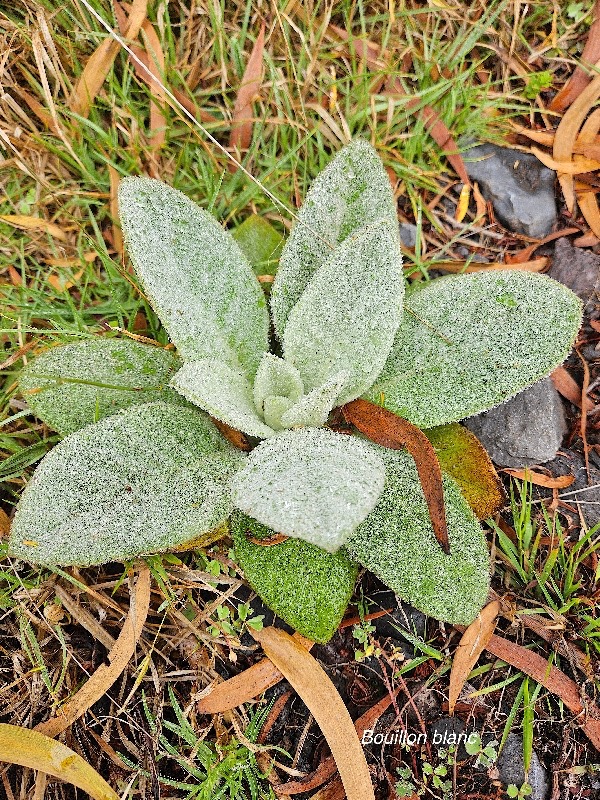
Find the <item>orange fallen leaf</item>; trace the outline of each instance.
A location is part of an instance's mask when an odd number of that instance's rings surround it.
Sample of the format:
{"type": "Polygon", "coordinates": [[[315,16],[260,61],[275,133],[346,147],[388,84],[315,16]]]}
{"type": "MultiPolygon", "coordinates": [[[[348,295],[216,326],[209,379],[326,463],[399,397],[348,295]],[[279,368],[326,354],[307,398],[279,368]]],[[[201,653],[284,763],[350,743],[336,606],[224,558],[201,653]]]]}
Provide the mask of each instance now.
{"type": "Polygon", "coordinates": [[[513,254],[505,254],[506,261],[509,265],[524,263],[528,262],[535,250],[541,246],[557,239],[573,234],[581,233],[579,228],[571,227],[553,233],[513,254]]]}
{"type": "MultiPolygon", "coordinates": [[[[587,72],[581,66],[577,66],[570,78],[552,100],[548,110],[562,112],[572,103],[589,83],[591,79],[587,72]]],[[[593,14],[594,20],[588,33],[588,37],[580,58],[582,64],[596,64],[600,58],[600,0],[596,0],[593,14]]]]}
{"type": "MultiPolygon", "coordinates": [[[[70,109],[80,116],[87,117],[95,99],[103,85],[106,78],[120,49],[120,44],[109,35],[99,46],[89,58],[74,88],[70,101],[70,109]]],[[[128,40],[136,40],[147,14],[148,0],[133,0],[130,10],[127,29],[123,37],[128,40]]]]}
{"type": "MultiPolygon", "coordinates": [[[[485,648],[488,652],[531,677],[549,691],[561,699],[567,708],[574,714],[575,718],[596,749],[600,751],[600,710],[590,698],[586,698],[584,707],[579,686],[559,669],[550,665],[546,659],[534,652],[526,648],[497,635],[493,634],[485,648]]],[[[456,630],[465,631],[464,626],[455,626],[456,630]]]]}
{"type": "Polygon", "coordinates": [[[595,171],[600,169],[600,162],[596,160],[583,157],[579,158],[576,162],[570,161],[558,161],[540,149],[532,146],[530,150],[545,166],[562,174],[567,175],[575,175],[595,171]]]}
{"type": "Polygon", "coordinates": [[[46,233],[61,241],[67,241],[67,235],[58,225],[43,218],[25,215],[11,215],[1,214],[0,220],[18,228],[29,230],[41,231],[46,233]]]}
{"type": "MultiPolygon", "coordinates": [[[[263,24],[252,50],[239,88],[234,107],[229,142],[229,146],[240,151],[247,150],[250,145],[252,136],[253,117],[252,102],[259,91],[262,83],[264,62],[263,57],[264,49],[265,28],[263,24]]],[[[235,165],[231,163],[230,168],[235,171],[235,165]]]]}
{"type": "Polygon", "coordinates": [[[501,471],[521,480],[528,481],[535,485],[541,486],[545,488],[565,488],[571,485],[575,481],[574,476],[568,475],[553,477],[542,474],[527,468],[523,469],[516,469],[506,468],[501,471]]]}
{"type": "Polygon", "coordinates": [[[323,733],[328,744],[340,775],[348,800],[374,800],[374,792],[364,752],[348,711],[340,695],[326,673],[317,661],[287,633],[273,626],[251,633],[261,645],[267,656],[283,674],[309,709],[323,733]]]}
{"type": "Polygon", "coordinates": [[[56,267],[71,267],[78,266],[82,261],[86,263],[92,263],[98,256],[97,251],[89,251],[80,256],[69,257],[65,258],[47,258],[43,259],[45,264],[56,267]]]}
{"type": "Polygon", "coordinates": [[[11,527],[10,520],[8,516],[4,510],[0,508],[0,540],[6,538],[8,535],[11,527]]]}
{"type": "MultiPolygon", "coordinates": [[[[266,657],[237,675],[215,686],[209,694],[198,701],[197,709],[200,713],[209,714],[220,713],[237,707],[255,698],[283,679],[283,673],[266,657]]],[[[314,643],[298,634],[293,637],[307,652],[311,649],[314,643]]]]}
{"type": "Polygon", "coordinates": [[[120,634],[108,655],[109,665],[102,664],[91,676],[78,692],[59,708],[56,716],[36,726],[35,730],[48,736],[55,737],[68,728],[108,691],[125,669],[134,653],[149,610],[151,579],[149,568],[144,562],[137,562],[138,577],[132,592],[129,612],[120,634]]]}
{"type": "MultiPolygon", "coordinates": [[[[587,115],[600,96],[600,76],[598,74],[576,99],[564,115],[555,133],[553,149],[553,157],[555,161],[562,163],[572,161],[574,147],[580,129],[587,115]]],[[[575,205],[575,196],[573,176],[559,173],[558,176],[568,210],[572,213],[575,205]]]]}
{"type": "MultiPolygon", "coordinates": [[[[294,781],[277,785],[275,789],[278,795],[291,795],[311,791],[324,783],[334,775],[337,769],[334,758],[330,756],[322,761],[313,772],[302,780],[294,781]]],[[[402,688],[398,687],[392,695],[388,694],[355,721],[354,726],[358,737],[362,739],[363,734],[368,730],[373,730],[378,720],[392,703],[402,688]]]]}
{"type": "Polygon", "coordinates": [[[494,631],[496,621],[500,611],[500,602],[492,601],[485,606],[479,613],[477,617],[468,627],[463,634],[457,648],[453,661],[450,675],[448,709],[449,715],[453,715],[455,706],[459,696],[469,676],[479,657],[487,645],[494,631]]]}
{"type": "Polygon", "coordinates": [[[414,425],[381,407],[362,399],[357,399],[343,406],[344,418],[375,443],[393,449],[401,449],[406,448],[414,460],[428,507],[435,537],[445,553],[449,553],[449,544],[445,511],[441,468],[434,448],[423,432],[414,425]]]}
{"type": "Polygon", "coordinates": [[[52,274],[47,277],[47,282],[58,292],[64,292],[73,287],[77,281],[81,278],[85,270],[83,268],[70,277],[56,275],[52,274]]]}
{"type": "MultiPolygon", "coordinates": [[[[579,205],[581,212],[592,231],[596,236],[600,235],[600,211],[595,193],[591,192],[584,192],[579,195],[579,205]]],[[[600,109],[596,109],[590,115],[583,125],[579,135],[578,141],[583,147],[592,145],[600,129],[600,109]]],[[[575,163],[580,162],[580,156],[575,156],[575,163]]]]}
{"type": "Polygon", "coordinates": [[[473,194],[476,205],[476,222],[480,225],[484,222],[487,211],[487,204],[480,190],[477,182],[474,182],[473,187],[473,194]]]}
{"type": "Polygon", "coordinates": [[[80,756],[63,744],[36,731],[8,724],[0,724],[0,760],[45,773],[68,782],[81,789],[96,800],[119,800],[118,795],[99,774],[80,756]]]}
{"type": "MultiPolygon", "coordinates": [[[[570,374],[564,367],[560,366],[551,373],[550,377],[557,391],[564,397],[580,409],[582,405],[582,390],[570,374]]],[[[594,405],[590,398],[585,397],[585,401],[589,411],[594,405]]]]}

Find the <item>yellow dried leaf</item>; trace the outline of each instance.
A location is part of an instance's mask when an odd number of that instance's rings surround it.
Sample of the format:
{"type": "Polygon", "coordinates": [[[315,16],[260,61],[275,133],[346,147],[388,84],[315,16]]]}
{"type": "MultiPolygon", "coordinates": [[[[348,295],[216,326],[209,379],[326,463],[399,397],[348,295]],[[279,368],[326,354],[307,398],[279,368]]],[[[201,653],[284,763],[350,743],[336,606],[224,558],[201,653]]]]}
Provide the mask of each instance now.
{"type": "Polygon", "coordinates": [[[575,175],[595,171],[600,169],[600,162],[593,159],[582,157],[578,158],[577,161],[557,161],[549,155],[537,147],[531,147],[530,150],[544,165],[560,174],[569,175],[575,175]]]}
{"type": "Polygon", "coordinates": [[[1,220],[15,227],[27,230],[37,230],[45,232],[61,241],[66,241],[67,237],[66,233],[57,225],[43,218],[39,217],[24,215],[0,215],[1,220]]]}
{"type": "Polygon", "coordinates": [[[119,800],[118,795],[93,768],[70,748],[36,731],[7,724],[0,724],[0,760],[42,772],[71,783],[84,791],[96,800],[119,800]]]}
{"type": "Polygon", "coordinates": [[[468,210],[470,198],[471,188],[469,184],[464,184],[461,190],[455,214],[455,218],[459,223],[464,219],[468,210]]]}

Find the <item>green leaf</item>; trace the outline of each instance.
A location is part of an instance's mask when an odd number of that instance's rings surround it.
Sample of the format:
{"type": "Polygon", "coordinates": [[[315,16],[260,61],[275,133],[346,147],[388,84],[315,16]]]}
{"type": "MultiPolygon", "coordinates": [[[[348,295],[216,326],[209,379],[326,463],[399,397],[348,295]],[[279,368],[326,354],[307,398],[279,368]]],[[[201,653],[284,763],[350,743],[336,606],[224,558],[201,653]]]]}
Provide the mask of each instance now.
{"type": "Polygon", "coordinates": [[[207,412],[213,417],[247,434],[263,438],[273,435],[275,431],[264,423],[256,411],[253,400],[252,387],[242,372],[214,359],[204,359],[185,363],[171,382],[171,386],[190,401],[207,412]]]}
{"type": "Polygon", "coordinates": [[[168,388],[169,381],[180,365],[179,359],[170,351],[126,339],[96,338],[51,348],[33,359],[22,372],[19,381],[20,389],[33,412],[50,427],[65,436],[87,425],[132,405],[160,400],[171,402],[182,402],[174,391],[168,388]]]}
{"type": "Polygon", "coordinates": [[[284,240],[283,236],[263,217],[253,214],[233,231],[233,237],[236,241],[257,275],[275,275],[284,240]]]}
{"type": "Polygon", "coordinates": [[[277,545],[261,546],[249,541],[247,534],[257,539],[272,536],[274,531],[261,525],[256,520],[237,512],[232,519],[231,530],[235,548],[235,556],[249,583],[269,608],[301,634],[318,643],[325,643],[333,636],[340,623],[353,591],[359,566],[351,561],[343,549],[334,554],[330,554],[313,545],[298,539],[290,539],[277,545]]]}
{"type": "Polygon", "coordinates": [[[244,469],[235,476],[232,482],[234,504],[245,513],[280,533],[307,541],[329,552],[335,552],[344,542],[349,535],[374,507],[382,491],[385,478],[383,464],[375,449],[363,441],[322,428],[306,428],[280,433],[262,443],[252,451],[244,469]]]}
{"type": "Polygon", "coordinates": [[[253,392],[254,406],[259,413],[264,413],[266,399],[271,396],[289,399],[291,405],[296,402],[302,397],[304,390],[303,382],[298,371],[293,365],[274,355],[267,353],[263,357],[256,374],[254,382],[253,392]]]}
{"type": "Polygon", "coordinates": [[[508,270],[443,277],[433,281],[406,298],[404,319],[398,331],[390,357],[377,381],[364,396],[424,429],[463,419],[497,405],[548,374],[565,359],[569,352],[581,323],[581,302],[568,288],[543,275],[508,270]]]}
{"type": "Polygon", "coordinates": [[[130,257],[151,303],[182,357],[187,360],[213,358],[245,373],[251,380],[263,354],[268,348],[268,316],[264,294],[248,262],[232,236],[208,213],[197,206],[182,193],[157,180],[128,177],[121,182],[119,190],[119,204],[122,227],[130,257]]]}
{"type": "Polygon", "coordinates": [[[456,422],[443,426],[427,429],[425,434],[435,449],[441,468],[457,482],[465,498],[479,519],[484,520],[494,515],[503,505],[505,498],[503,486],[487,452],[481,443],[471,431],[456,422]]]}
{"type": "Polygon", "coordinates": [[[309,426],[316,427],[324,425],[331,411],[338,403],[339,395],[348,379],[348,372],[341,372],[328,380],[321,386],[314,389],[292,406],[282,415],[281,420],[283,427],[292,428],[309,426]]]}
{"type": "Polygon", "coordinates": [[[435,538],[414,461],[407,452],[376,447],[386,468],[386,486],[377,506],[345,543],[351,557],[373,572],[390,588],[406,601],[434,618],[458,624],[470,624],[486,601],[489,583],[489,554],[482,530],[456,484],[450,478],[444,477],[444,494],[451,554],[445,555],[435,538]]]}
{"type": "Polygon", "coordinates": [[[383,221],[362,229],[346,239],[314,275],[288,317],[283,340],[284,358],[298,369],[306,390],[315,389],[344,370],[350,374],[339,400],[340,405],[353,400],[369,389],[382,370],[390,353],[402,315],[402,300],[404,291],[398,222],[383,221]]]}
{"type": "Polygon", "coordinates": [[[298,215],[298,219],[284,247],[271,295],[271,303],[276,333],[282,340],[288,316],[317,270],[331,255],[333,249],[361,228],[383,219],[397,224],[396,205],[387,174],[377,153],[366,141],[358,139],[343,148],[313,182],[298,215]]]}
{"type": "Polygon", "coordinates": [[[229,444],[205,415],[196,410],[157,402],[133,407],[73,433],[57,445],[41,462],[21,497],[12,527],[9,548],[10,554],[31,562],[52,566],[60,564],[85,566],[132,559],[139,555],[172,549],[214,529],[225,521],[232,509],[229,481],[233,473],[243,465],[245,456],[229,444]]]}

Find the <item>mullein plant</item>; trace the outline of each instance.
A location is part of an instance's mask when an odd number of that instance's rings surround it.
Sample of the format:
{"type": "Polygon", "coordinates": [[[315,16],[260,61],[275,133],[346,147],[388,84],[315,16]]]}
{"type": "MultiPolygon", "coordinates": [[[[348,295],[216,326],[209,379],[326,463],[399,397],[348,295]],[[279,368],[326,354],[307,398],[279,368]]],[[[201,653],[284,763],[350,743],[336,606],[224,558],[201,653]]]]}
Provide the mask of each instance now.
{"type": "Polygon", "coordinates": [[[382,163],[369,143],[357,139],[342,149],[313,183],[281,254],[269,301],[239,243],[210,214],[161,181],[136,177],[123,179],[119,193],[120,216],[129,255],[145,295],[167,331],[175,351],[125,338],[97,337],[45,350],[24,369],[19,385],[35,415],[65,438],[43,458],[23,493],[13,520],[9,546],[11,555],[42,566],[93,565],[208,543],[227,533],[233,538],[236,558],[251,586],[280,617],[310,639],[324,643],[334,634],[350,598],[360,565],[369,569],[402,598],[437,619],[468,625],[487,600],[490,558],[481,526],[454,479],[442,476],[449,549],[439,546],[415,463],[408,451],[379,446],[353,429],[341,432],[330,424],[339,408],[361,397],[424,430],[446,425],[497,405],[549,373],[566,358],[581,323],[581,304],[572,291],[545,276],[509,270],[450,276],[405,287],[395,201],[382,163]],[[250,436],[250,453],[234,448],[212,419],[250,436]]]}

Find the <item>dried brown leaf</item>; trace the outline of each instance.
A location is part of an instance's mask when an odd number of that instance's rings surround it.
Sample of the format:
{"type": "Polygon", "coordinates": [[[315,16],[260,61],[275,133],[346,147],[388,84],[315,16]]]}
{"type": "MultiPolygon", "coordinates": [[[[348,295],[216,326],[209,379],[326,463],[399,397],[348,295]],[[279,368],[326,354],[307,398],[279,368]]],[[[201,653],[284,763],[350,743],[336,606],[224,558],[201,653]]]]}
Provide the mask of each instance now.
{"type": "Polygon", "coordinates": [[[164,116],[165,94],[162,87],[165,71],[165,59],[159,38],[155,29],[147,19],[142,24],[141,33],[147,55],[147,64],[152,77],[148,76],[148,83],[152,97],[150,109],[150,127],[151,133],[150,142],[151,150],[155,153],[164,144],[166,136],[166,125],[164,116]]]}
{"type": "MultiPolygon", "coordinates": [[[[278,683],[283,679],[283,673],[266,657],[241,673],[215,686],[209,694],[198,701],[197,708],[200,713],[215,714],[235,708],[251,700],[278,683]]],[[[311,649],[314,643],[298,634],[293,637],[307,652],[311,649]]]]}
{"type": "MultiPolygon", "coordinates": [[[[582,406],[582,390],[567,370],[561,365],[551,373],[550,377],[557,391],[564,397],[580,409],[582,406]]],[[[585,401],[588,410],[592,410],[594,403],[586,396],[585,401]]]]}
{"type": "MultiPolygon", "coordinates": [[[[109,35],[99,46],[89,58],[74,88],[70,103],[71,110],[80,116],[87,117],[92,105],[104,82],[120,49],[120,44],[109,35]]],[[[124,35],[127,40],[136,40],[147,14],[148,0],[133,0],[130,11],[127,28],[124,35]]]]}
{"type": "Polygon", "coordinates": [[[541,272],[546,268],[549,259],[546,257],[536,259],[519,263],[506,262],[478,263],[463,261],[441,261],[435,263],[435,268],[446,272],[455,273],[463,273],[484,272],[490,270],[515,270],[535,272],[541,272]]]}
{"type": "Polygon", "coordinates": [[[35,730],[51,737],[57,736],[69,727],[109,690],[125,669],[134,653],[149,610],[151,579],[149,568],[144,562],[139,562],[137,567],[138,575],[131,597],[129,612],[120,634],[108,655],[109,665],[102,664],[92,675],[79,691],[58,709],[58,715],[36,726],[35,730]]]}
{"type": "Polygon", "coordinates": [[[118,795],[88,763],[71,749],[47,736],[33,730],[7,724],[0,724],[0,760],[45,773],[75,785],[96,800],[119,800],[118,795]]]}
{"type": "Polygon", "coordinates": [[[391,449],[407,449],[414,459],[425,498],[427,503],[435,537],[445,553],[449,553],[449,545],[442,484],[442,472],[434,448],[422,431],[411,423],[381,407],[362,399],[357,399],[343,407],[344,418],[375,443],[391,449]]]}
{"type": "Polygon", "coordinates": [[[574,481],[574,476],[568,475],[555,477],[547,476],[541,473],[531,470],[527,468],[523,469],[512,469],[507,468],[502,471],[518,479],[531,482],[532,484],[548,488],[565,488],[571,485],[574,481]]]}
{"type": "MultiPolygon", "coordinates": [[[[591,81],[590,77],[581,66],[577,66],[569,79],[553,99],[549,106],[549,110],[553,111],[562,112],[575,100],[591,81]]],[[[600,59],[600,0],[596,0],[593,16],[594,20],[589,30],[588,37],[581,56],[582,64],[596,64],[600,59]]]]}
{"type": "MultiPolygon", "coordinates": [[[[240,151],[247,150],[250,145],[252,136],[253,117],[252,102],[260,89],[263,77],[264,62],[263,57],[264,51],[265,28],[263,24],[252,50],[239,88],[234,107],[229,142],[229,146],[240,151]]],[[[231,165],[234,170],[236,165],[231,165]]]]}
{"type": "Polygon", "coordinates": [[[595,171],[600,169],[600,162],[596,160],[583,157],[578,158],[577,161],[563,161],[559,162],[539,148],[531,146],[530,152],[537,157],[539,161],[547,167],[559,173],[566,175],[576,175],[595,171]]]}
{"type": "Polygon", "coordinates": [[[287,633],[274,627],[268,627],[252,633],[268,657],[284,675],[311,712],[324,735],[337,766],[348,800],[374,800],[374,792],[364,752],[345,704],[327,674],[315,659],[287,633]]]}
{"type": "Polygon", "coordinates": [[[9,224],[15,227],[27,230],[42,231],[61,241],[67,241],[67,235],[58,225],[40,217],[24,215],[8,215],[4,214],[0,216],[0,220],[9,224]]]}
{"type": "Polygon", "coordinates": [[[455,706],[461,691],[478,659],[492,636],[500,609],[500,602],[492,601],[481,610],[474,621],[470,624],[463,634],[459,643],[454,657],[450,675],[449,692],[449,702],[448,714],[453,715],[455,706]]]}

